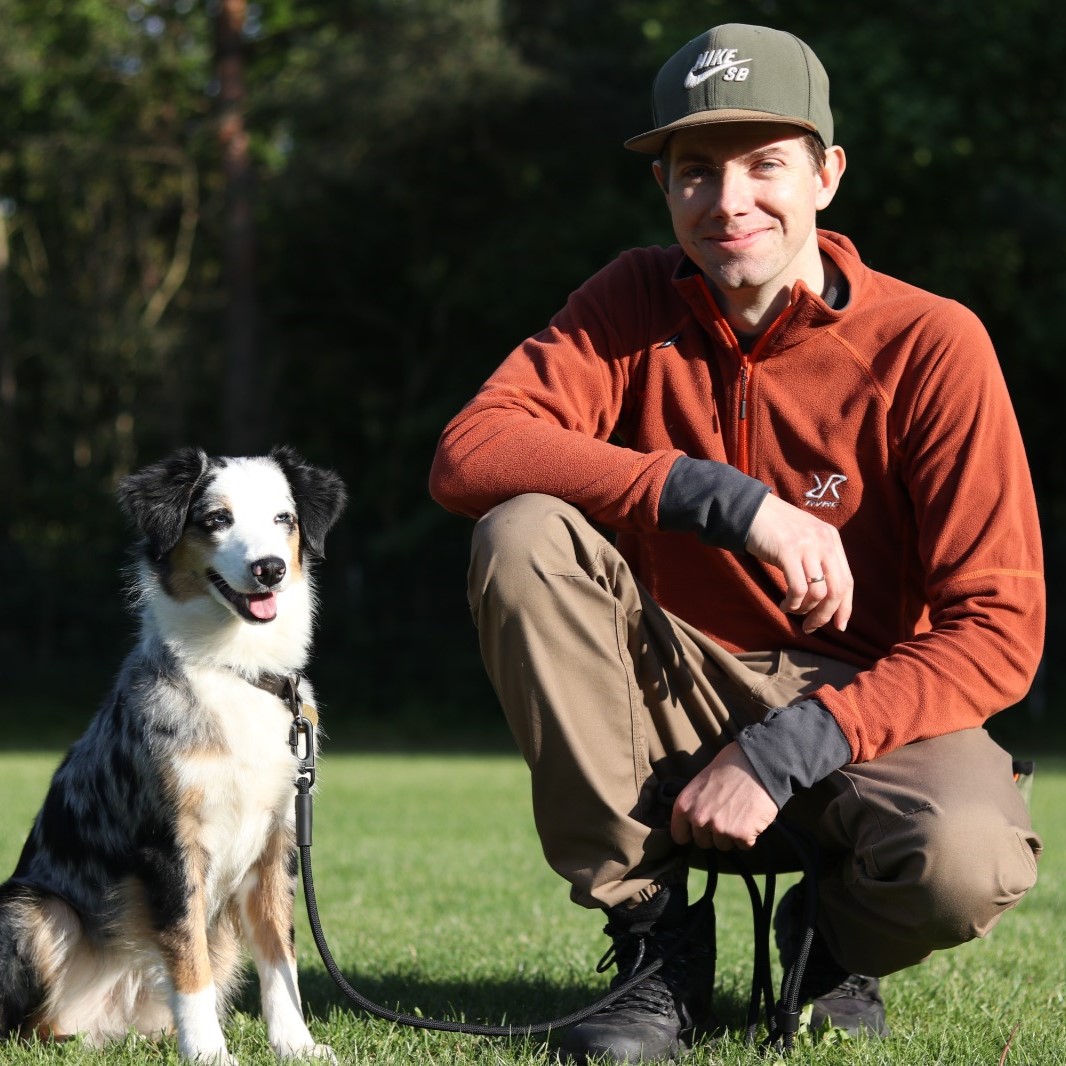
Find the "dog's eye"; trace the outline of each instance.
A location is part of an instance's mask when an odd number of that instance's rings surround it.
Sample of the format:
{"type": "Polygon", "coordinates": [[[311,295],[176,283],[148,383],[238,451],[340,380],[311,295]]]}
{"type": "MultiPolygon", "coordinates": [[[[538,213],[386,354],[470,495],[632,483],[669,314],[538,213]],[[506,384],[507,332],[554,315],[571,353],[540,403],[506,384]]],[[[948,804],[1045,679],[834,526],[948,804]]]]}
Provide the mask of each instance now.
{"type": "Polygon", "coordinates": [[[296,518],[291,512],[281,512],[275,516],[275,522],[286,526],[291,529],[294,529],[296,525],[296,518]]]}
{"type": "Polygon", "coordinates": [[[233,523],[232,515],[228,511],[222,510],[219,510],[208,513],[201,521],[202,527],[208,532],[216,532],[230,527],[233,523]]]}

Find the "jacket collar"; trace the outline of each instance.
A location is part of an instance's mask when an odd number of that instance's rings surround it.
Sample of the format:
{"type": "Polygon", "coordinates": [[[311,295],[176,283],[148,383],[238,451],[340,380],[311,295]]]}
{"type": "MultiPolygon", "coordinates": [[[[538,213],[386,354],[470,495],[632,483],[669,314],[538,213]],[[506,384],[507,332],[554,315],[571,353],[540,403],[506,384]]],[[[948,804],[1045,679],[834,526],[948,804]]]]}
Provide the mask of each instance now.
{"type": "MultiPolygon", "coordinates": [[[[789,307],[774,323],[775,338],[769,348],[790,347],[806,337],[808,330],[838,322],[854,304],[862,286],[864,269],[855,247],[847,237],[828,231],[818,230],[819,247],[838,267],[846,281],[849,294],[847,305],[840,309],[831,308],[803,282],[797,282],[792,291],[789,307]]],[[[682,253],[673,275],[672,282],[703,328],[713,337],[731,349],[739,347],[735,336],[714,298],[713,291],[691,259],[682,253]]]]}

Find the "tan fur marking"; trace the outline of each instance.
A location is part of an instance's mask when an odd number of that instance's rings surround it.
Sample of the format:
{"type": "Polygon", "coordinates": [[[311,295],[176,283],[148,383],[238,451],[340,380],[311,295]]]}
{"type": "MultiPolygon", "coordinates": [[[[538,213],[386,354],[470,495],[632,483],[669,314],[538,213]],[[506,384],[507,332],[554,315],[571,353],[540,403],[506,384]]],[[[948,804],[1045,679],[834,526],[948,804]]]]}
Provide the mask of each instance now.
{"type": "Polygon", "coordinates": [[[159,943],[176,991],[180,993],[196,993],[208,986],[213,980],[210,954],[206,932],[206,917],[204,912],[202,891],[196,889],[188,900],[188,913],[183,921],[160,932],[159,943]]]}
{"type": "MultiPolygon", "coordinates": [[[[206,857],[202,854],[199,841],[199,832],[202,822],[201,812],[205,801],[205,791],[201,786],[183,788],[173,765],[160,769],[165,793],[170,799],[174,806],[176,817],[176,834],[185,854],[191,862],[195,856],[199,859],[198,865],[190,872],[197,881],[202,881],[205,871],[206,857]]],[[[198,750],[197,755],[210,755],[198,750]]]]}
{"type": "Polygon", "coordinates": [[[166,579],[167,591],[172,598],[180,602],[186,602],[209,594],[205,574],[208,545],[203,536],[193,529],[187,529],[169,556],[170,569],[166,579]]]}
{"type": "Polygon", "coordinates": [[[181,789],[169,771],[166,791],[172,796],[176,810],[176,834],[185,860],[189,889],[187,914],[183,920],[159,933],[159,943],[178,993],[192,993],[200,991],[212,981],[211,961],[207,940],[206,916],[203,889],[207,860],[199,840],[202,807],[205,797],[202,787],[181,789]]]}
{"type": "Polygon", "coordinates": [[[184,921],[162,931],[159,935],[159,943],[176,991],[181,994],[191,994],[201,991],[212,983],[211,961],[207,943],[205,923],[201,893],[196,893],[189,901],[189,914],[184,921]]]}
{"type": "Polygon", "coordinates": [[[155,932],[143,885],[139,879],[129,876],[121,884],[116,919],[110,930],[111,934],[118,940],[130,945],[144,943],[151,943],[155,937],[155,932]]]}
{"type": "Polygon", "coordinates": [[[298,526],[296,527],[288,538],[289,544],[289,571],[294,577],[299,577],[303,571],[299,549],[300,535],[298,526]]]}
{"type": "Polygon", "coordinates": [[[51,1001],[61,984],[63,968],[67,953],[64,949],[65,934],[72,940],[76,940],[77,919],[66,903],[56,900],[47,900],[40,903],[26,902],[11,912],[12,924],[19,929],[19,938],[30,946],[30,954],[44,988],[50,991],[40,1009],[24,1020],[19,1030],[20,1035],[27,1038],[35,1034],[42,1040],[67,1038],[55,1031],[51,1001]]]}
{"type": "Polygon", "coordinates": [[[253,868],[257,878],[247,898],[246,912],[251,935],[261,956],[270,962],[295,961],[290,936],[293,918],[293,883],[287,869],[287,861],[293,841],[291,833],[278,831],[272,834],[263,853],[253,868]]]}
{"type": "Polygon", "coordinates": [[[39,1042],[66,1043],[76,1038],[70,1034],[56,1032],[49,1023],[38,1023],[30,1028],[24,1038],[28,1040],[35,1038],[39,1042]]]}
{"type": "Polygon", "coordinates": [[[231,904],[219,918],[215,925],[209,932],[208,944],[213,978],[215,983],[218,1006],[223,1011],[228,1007],[229,1001],[240,986],[242,974],[241,969],[242,956],[240,934],[240,921],[235,902],[231,904]]]}
{"type": "Polygon", "coordinates": [[[67,905],[57,900],[49,900],[35,906],[27,904],[22,916],[23,938],[33,946],[33,958],[44,988],[55,988],[62,970],[64,954],[61,947],[63,929],[57,937],[56,925],[70,926],[75,920],[67,905]]]}

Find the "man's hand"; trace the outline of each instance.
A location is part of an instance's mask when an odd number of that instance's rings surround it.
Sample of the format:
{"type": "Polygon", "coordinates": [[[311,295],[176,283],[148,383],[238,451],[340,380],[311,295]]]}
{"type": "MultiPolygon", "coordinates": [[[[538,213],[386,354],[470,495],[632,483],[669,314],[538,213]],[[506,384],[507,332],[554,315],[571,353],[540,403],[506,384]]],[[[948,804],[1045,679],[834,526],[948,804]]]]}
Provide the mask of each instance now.
{"type": "Polygon", "coordinates": [[[837,528],[769,493],[764,499],[752,523],[746,546],[749,553],[781,570],[787,584],[786,594],[780,606],[784,612],[804,615],[803,631],[809,633],[830,621],[841,631],[845,629],[851,614],[854,583],[837,528]]]}
{"type": "Polygon", "coordinates": [[[731,742],[684,788],[674,803],[671,821],[671,834],[675,842],[683,845],[693,841],[701,847],[728,850],[734,847],[747,850],[753,847],[758,837],[776,818],[779,808],[762,785],[744,753],[735,742],[731,742]]]}

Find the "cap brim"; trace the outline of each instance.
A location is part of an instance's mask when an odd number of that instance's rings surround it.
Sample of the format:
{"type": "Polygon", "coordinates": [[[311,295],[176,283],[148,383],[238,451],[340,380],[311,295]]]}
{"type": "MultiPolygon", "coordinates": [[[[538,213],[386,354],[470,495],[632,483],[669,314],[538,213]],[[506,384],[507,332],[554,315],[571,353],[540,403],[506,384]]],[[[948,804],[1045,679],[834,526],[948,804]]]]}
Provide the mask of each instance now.
{"type": "Polygon", "coordinates": [[[791,116],[739,109],[721,109],[712,111],[702,111],[687,115],[667,125],[638,135],[625,141],[623,146],[637,152],[660,154],[669,136],[680,130],[699,126],[741,122],[773,123],[793,125],[817,134],[817,128],[808,121],[791,116]]]}

